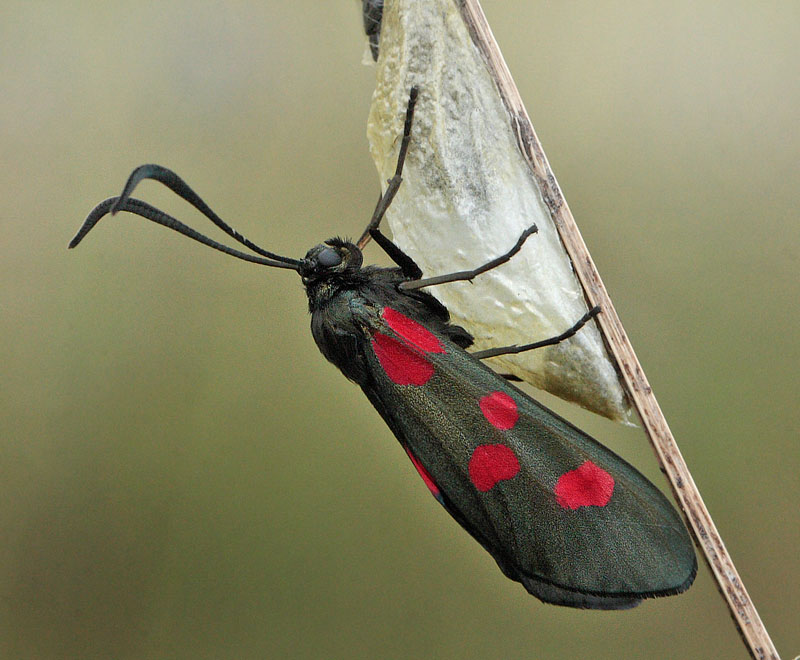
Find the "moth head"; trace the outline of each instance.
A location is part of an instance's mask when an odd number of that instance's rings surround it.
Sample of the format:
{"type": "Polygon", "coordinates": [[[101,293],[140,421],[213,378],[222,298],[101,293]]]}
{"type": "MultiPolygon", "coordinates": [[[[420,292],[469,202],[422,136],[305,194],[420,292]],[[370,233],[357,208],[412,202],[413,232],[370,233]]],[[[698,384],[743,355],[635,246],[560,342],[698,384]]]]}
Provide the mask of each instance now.
{"type": "Polygon", "coordinates": [[[345,274],[354,272],[360,269],[363,261],[361,250],[354,244],[340,238],[332,238],[322,244],[316,246],[310,250],[300,264],[299,271],[305,285],[318,281],[345,274]]]}

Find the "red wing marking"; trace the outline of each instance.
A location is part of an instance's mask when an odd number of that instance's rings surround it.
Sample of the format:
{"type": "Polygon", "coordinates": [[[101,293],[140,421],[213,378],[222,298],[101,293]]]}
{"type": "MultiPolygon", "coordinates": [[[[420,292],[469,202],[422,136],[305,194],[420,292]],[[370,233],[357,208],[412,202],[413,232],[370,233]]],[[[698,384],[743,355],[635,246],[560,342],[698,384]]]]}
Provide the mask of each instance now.
{"type": "Polygon", "coordinates": [[[558,505],[566,509],[577,509],[584,506],[606,506],[610,500],[614,489],[615,483],[614,479],[608,472],[587,460],[579,468],[566,472],[559,478],[554,489],[558,505]]]}
{"type": "Polygon", "coordinates": [[[421,386],[426,384],[434,374],[434,366],[425,358],[424,353],[445,353],[444,348],[438,338],[422,325],[389,307],[383,307],[382,315],[387,324],[403,341],[394,338],[379,332],[375,333],[372,340],[373,349],[382,367],[388,376],[395,384],[421,386]]]}
{"type": "Polygon", "coordinates": [[[502,392],[496,391],[481,398],[479,402],[480,407],[486,419],[496,428],[502,430],[508,430],[514,427],[518,419],[519,415],[517,409],[517,405],[513,398],[502,392]]]}
{"type": "Polygon", "coordinates": [[[434,374],[434,367],[424,356],[407,345],[387,335],[376,332],[372,339],[372,347],[382,367],[390,379],[396,384],[421,386],[426,384],[434,374]]]}
{"type": "Polygon", "coordinates": [[[426,469],[410,451],[406,447],[406,452],[426,485],[433,495],[437,498],[440,494],[439,489],[426,469]]]}
{"type": "Polygon", "coordinates": [[[382,314],[383,318],[392,330],[399,336],[422,351],[430,353],[445,353],[444,348],[437,337],[423,326],[417,322],[409,318],[397,311],[389,307],[384,307],[382,314]]]}
{"type": "Polygon", "coordinates": [[[510,448],[501,444],[481,445],[474,450],[469,462],[469,476],[474,486],[481,492],[486,492],[490,490],[500,481],[510,479],[517,475],[520,469],[519,461],[510,448]]]}

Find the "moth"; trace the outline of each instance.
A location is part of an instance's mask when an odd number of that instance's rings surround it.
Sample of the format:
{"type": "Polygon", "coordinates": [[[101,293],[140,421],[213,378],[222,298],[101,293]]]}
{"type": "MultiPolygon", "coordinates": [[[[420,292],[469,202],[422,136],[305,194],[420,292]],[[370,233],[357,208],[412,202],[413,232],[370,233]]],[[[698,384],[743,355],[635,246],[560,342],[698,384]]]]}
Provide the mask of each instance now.
{"type": "Polygon", "coordinates": [[[692,542],[679,515],[663,494],[631,465],[484,365],[480,359],[555,344],[577,333],[599,310],[591,310],[560,336],[525,345],[468,353],[473,338],[465,329],[450,323],[447,309],[424,289],[435,284],[470,280],[509,261],[536,231],[534,226],[524,232],[508,252],[473,270],[425,278],[416,263],[380,232],[379,225],[401,183],[418,91],[411,91],[396,171],[365,230],[398,266],[389,268],[363,265],[363,253],[356,243],[336,237],[310,249],[303,259],[287,258],[260,248],[228,225],[173,171],[157,165],[144,165],[133,171],[120,195],[103,201],[91,211],[69,246],[74,248],[104,215],[125,211],[136,214],[240,259],[299,273],[308,296],[312,335],[322,354],[348,378],[358,384],[399,441],[436,501],[493,556],[502,572],[544,602],[579,608],[622,609],[633,607],[643,599],[680,593],[691,585],[697,568],[692,542]],[[214,241],[130,194],[145,178],[159,181],[200,211],[218,227],[256,254],[248,254],[214,241]]]}

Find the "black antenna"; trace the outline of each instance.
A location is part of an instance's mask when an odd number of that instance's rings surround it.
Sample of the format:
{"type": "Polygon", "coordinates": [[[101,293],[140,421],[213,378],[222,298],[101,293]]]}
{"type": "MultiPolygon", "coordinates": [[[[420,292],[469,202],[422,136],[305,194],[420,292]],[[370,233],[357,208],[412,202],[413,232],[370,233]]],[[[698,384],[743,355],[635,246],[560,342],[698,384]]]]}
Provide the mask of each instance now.
{"type": "Polygon", "coordinates": [[[299,260],[289,258],[267,251],[253,243],[226,223],[175,173],[167,168],[152,163],[136,168],[129,177],[120,196],[107,199],[96,206],[89,214],[68,247],[75,248],[90,230],[107,214],[113,215],[120,211],[130,212],[167,227],[192,239],[222,252],[246,261],[287,269],[298,270],[301,264],[299,260]],[[188,202],[232,238],[265,258],[259,258],[229,247],[203,235],[162,211],[138,199],[129,197],[138,183],[146,179],[152,179],[160,182],[188,202]]]}

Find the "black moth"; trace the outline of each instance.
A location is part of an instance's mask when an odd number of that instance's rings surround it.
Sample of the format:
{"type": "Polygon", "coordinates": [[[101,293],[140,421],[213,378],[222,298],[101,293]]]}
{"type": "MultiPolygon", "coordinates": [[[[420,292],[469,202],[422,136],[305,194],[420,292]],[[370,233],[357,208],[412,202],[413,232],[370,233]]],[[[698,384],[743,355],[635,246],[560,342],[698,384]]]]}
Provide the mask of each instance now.
{"type": "Polygon", "coordinates": [[[697,569],[691,539],[677,512],[659,490],[627,462],[534,400],[480,362],[482,358],[554,344],[576,333],[599,309],[592,310],[559,337],[532,344],[468,353],[473,338],[463,328],[450,324],[448,310],[422,288],[430,285],[471,279],[510,260],[536,228],[527,229],[510,251],[476,270],[424,279],[417,265],[377,229],[400,183],[418,91],[411,92],[397,169],[362,238],[369,233],[397,264],[398,268],[362,267],[362,252],[356,244],[335,238],[313,248],[299,261],[262,250],[226,224],[170,169],[148,164],[133,171],[121,195],[106,200],[93,209],[69,246],[74,248],[104,215],[125,210],[166,226],[214,248],[249,261],[299,272],[308,294],[313,337],[324,356],[359,385],[400,442],[436,499],[495,559],[503,573],[545,602],[580,608],[619,609],[633,607],[643,598],[676,594],[689,588],[697,569]],[[230,236],[261,256],[250,255],[215,242],[130,194],[144,178],[158,180],[193,205],[230,236]]]}

